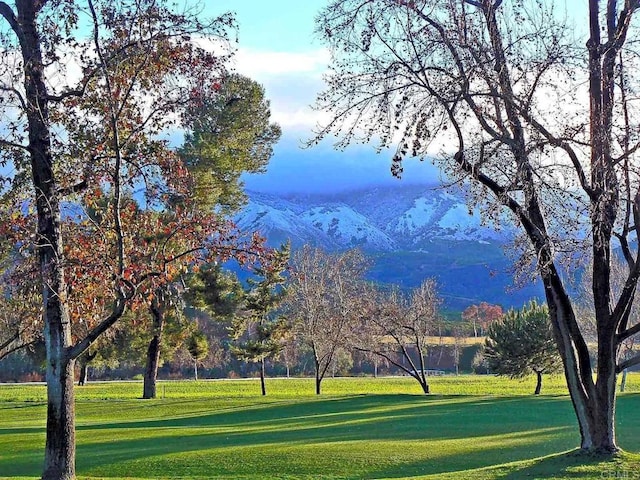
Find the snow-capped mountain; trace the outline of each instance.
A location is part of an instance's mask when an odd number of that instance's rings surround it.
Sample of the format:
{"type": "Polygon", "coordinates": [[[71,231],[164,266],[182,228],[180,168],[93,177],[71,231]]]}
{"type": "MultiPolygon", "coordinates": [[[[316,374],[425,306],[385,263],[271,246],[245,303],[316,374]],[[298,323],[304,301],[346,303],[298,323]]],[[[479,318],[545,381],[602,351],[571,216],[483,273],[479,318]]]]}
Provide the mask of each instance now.
{"type": "Polygon", "coordinates": [[[307,243],[330,251],[359,247],[373,260],[369,278],[382,283],[392,283],[408,288],[415,287],[427,277],[436,277],[447,308],[461,309],[472,303],[487,301],[508,306],[520,306],[531,297],[540,295],[540,288],[535,286],[517,290],[508,288],[512,285],[509,262],[505,256],[503,249],[513,236],[513,228],[505,226],[499,231],[483,224],[477,212],[470,212],[462,192],[452,193],[436,187],[401,185],[352,190],[329,194],[289,194],[277,195],[248,191],[249,203],[236,219],[238,225],[245,230],[260,231],[272,246],[277,246],[290,239],[294,250],[307,243]]]}
{"type": "Polygon", "coordinates": [[[438,188],[408,186],[404,187],[378,187],[365,190],[348,191],[329,195],[288,195],[280,197],[253,192],[249,192],[250,201],[247,207],[238,217],[238,224],[246,229],[262,231],[273,244],[290,238],[294,247],[307,243],[321,246],[328,249],[339,249],[359,247],[366,251],[382,252],[419,249],[439,240],[473,242],[492,242],[505,243],[509,235],[482,225],[479,214],[470,212],[462,194],[457,196],[438,188]]]}

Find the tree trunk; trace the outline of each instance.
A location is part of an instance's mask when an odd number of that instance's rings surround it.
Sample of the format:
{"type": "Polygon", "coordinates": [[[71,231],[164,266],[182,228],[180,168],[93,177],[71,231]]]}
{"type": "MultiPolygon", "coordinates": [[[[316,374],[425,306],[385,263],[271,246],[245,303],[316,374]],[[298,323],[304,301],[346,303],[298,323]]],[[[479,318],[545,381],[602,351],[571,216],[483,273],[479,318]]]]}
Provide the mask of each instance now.
{"type": "Polygon", "coordinates": [[[160,334],[155,334],[149,344],[147,351],[143,388],[143,399],[149,399],[156,398],[157,382],[157,373],[160,355],[160,334]]]}
{"type": "Polygon", "coordinates": [[[615,417],[615,390],[616,382],[614,342],[615,338],[608,340],[603,334],[599,340],[598,371],[597,380],[594,384],[588,349],[582,337],[579,333],[573,310],[568,296],[562,285],[557,272],[554,271],[543,276],[550,316],[559,350],[563,361],[565,376],[579,426],[581,438],[580,448],[586,452],[600,454],[611,454],[618,451],[615,439],[614,421],[615,417]]]}
{"type": "Polygon", "coordinates": [[[261,388],[261,392],[263,396],[266,396],[265,374],[265,360],[263,356],[260,361],[260,376],[261,388]]]}
{"type": "Polygon", "coordinates": [[[624,392],[626,387],[627,374],[628,370],[626,369],[624,369],[622,373],[622,377],[620,385],[620,392],[624,392]]]}
{"type": "Polygon", "coordinates": [[[62,359],[52,362],[49,356],[46,375],[47,383],[47,415],[44,470],[42,480],[67,480],[75,478],[75,419],[74,396],[74,360],[62,359]]]}
{"type": "Polygon", "coordinates": [[[78,386],[83,386],[87,383],[88,379],[88,366],[87,362],[82,362],[80,365],[80,369],[78,381],[78,386]]]}
{"type": "Polygon", "coordinates": [[[78,363],[80,364],[80,369],[78,383],[79,386],[82,386],[86,384],[88,380],[88,370],[89,364],[97,357],[97,350],[92,353],[88,351],[83,354],[79,357],[78,363]]]}
{"type": "Polygon", "coordinates": [[[321,385],[322,377],[320,371],[320,365],[317,359],[315,361],[315,391],[316,395],[320,395],[321,393],[321,385]]]}
{"type": "Polygon", "coordinates": [[[19,39],[23,65],[30,162],[37,217],[37,252],[42,284],[44,335],[47,356],[46,369],[47,391],[47,419],[43,479],[67,480],[75,478],[75,421],[73,384],[74,380],[74,361],[67,353],[72,344],[71,330],[66,300],[66,287],[63,266],[64,262],[60,224],[60,213],[57,182],[54,175],[49,126],[48,92],[44,80],[44,66],[42,58],[41,43],[36,22],[38,2],[18,0],[14,3],[18,13],[17,18],[5,11],[2,12],[19,39]]]}
{"type": "Polygon", "coordinates": [[[159,305],[155,297],[151,303],[150,312],[151,310],[153,321],[153,337],[149,344],[147,352],[143,389],[143,399],[149,399],[156,398],[157,390],[157,374],[160,358],[161,342],[164,323],[164,314],[163,310],[159,305]]]}
{"type": "Polygon", "coordinates": [[[534,393],[534,395],[539,395],[541,391],[542,381],[542,372],[538,371],[536,371],[536,377],[537,377],[536,381],[536,385],[534,393]]]}
{"type": "Polygon", "coordinates": [[[194,360],[194,380],[197,381],[198,379],[198,373],[197,360],[194,360]]]}
{"type": "Polygon", "coordinates": [[[426,379],[420,381],[421,386],[424,394],[429,394],[430,392],[430,387],[426,379]]]}

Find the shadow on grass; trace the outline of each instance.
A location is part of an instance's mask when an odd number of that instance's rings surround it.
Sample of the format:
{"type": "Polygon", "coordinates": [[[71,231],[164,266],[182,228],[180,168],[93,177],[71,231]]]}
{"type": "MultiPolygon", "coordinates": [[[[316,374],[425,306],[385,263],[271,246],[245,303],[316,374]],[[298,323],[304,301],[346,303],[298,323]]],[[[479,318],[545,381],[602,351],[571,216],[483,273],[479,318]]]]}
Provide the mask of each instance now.
{"type": "Polygon", "coordinates": [[[515,469],[506,475],[499,478],[503,480],[519,480],[527,478],[581,479],[589,478],[606,479],[625,479],[640,478],[640,457],[624,453],[611,457],[585,454],[577,449],[563,454],[552,455],[527,462],[525,466],[515,469]]]}
{"type": "Polygon", "coordinates": [[[127,422],[78,428],[95,438],[99,435],[132,437],[139,433],[142,438],[125,438],[80,444],[78,452],[79,470],[87,468],[92,474],[104,475],[152,465],[147,474],[174,474],[198,475],[255,474],[258,468],[266,474],[312,475],[319,472],[354,478],[388,478],[440,473],[480,467],[539,456],[571,447],[574,438],[568,401],[557,398],[521,398],[431,397],[403,395],[372,395],[263,406],[176,419],[127,422]],[[140,462],[144,458],[157,460],[140,462]]]}
{"type": "MultiPolygon", "coordinates": [[[[528,462],[526,460],[570,449],[577,441],[577,430],[570,403],[565,396],[532,398],[395,395],[362,395],[349,397],[278,401],[266,404],[254,401],[216,411],[209,410],[206,402],[131,402],[126,404],[142,408],[148,420],[120,421],[128,412],[117,410],[125,405],[105,403],[105,418],[111,405],[113,422],[107,420],[100,424],[84,424],[80,414],[78,430],[78,472],[82,475],[148,477],[186,476],[220,478],[230,474],[256,478],[270,478],[279,475],[313,476],[321,471],[328,478],[397,478],[415,475],[435,475],[524,461],[527,466],[517,467],[506,479],[546,478],[537,472],[551,471],[564,472],[566,478],[582,478],[573,474],[573,467],[586,459],[575,458],[575,464],[564,464],[554,456],[528,462]]],[[[10,475],[39,475],[43,446],[23,444],[8,460],[0,458],[0,473],[10,475]]],[[[624,430],[638,431],[640,396],[622,398],[625,411],[637,413],[626,416],[624,430]]],[[[17,430],[7,429],[2,433],[17,434],[17,430]]],[[[628,448],[639,449],[635,441],[628,448]]]]}
{"type": "MultiPolygon", "coordinates": [[[[364,395],[344,398],[293,401],[265,404],[242,405],[214,412],[206,411],[200,408],[198,412],[188,411],[189,406],[186,401],[176,405],[171,417],[87,425],[78,424],[77,432],[87,430],[148,429],[174,427],[239,427],[243,429],[263,429],[271,431],[285,431],[291,429],[345,429],[349,431],[361,425],[371,424],[378,438],[389,438],[418,439],[433,438],[444,439],[465,437],[468,432],[484,428],[496,434],[513,432],[521,426],[527,427],[543,418],[546,425],[565,425],[573,419],[570,406],[564,397],[542,397],[534,398],[512,397],[484,398],[456,396],[429,397],[409,395],[364,395]]],[[[154,412],[148,411],[151,418],[154,412]]]]}

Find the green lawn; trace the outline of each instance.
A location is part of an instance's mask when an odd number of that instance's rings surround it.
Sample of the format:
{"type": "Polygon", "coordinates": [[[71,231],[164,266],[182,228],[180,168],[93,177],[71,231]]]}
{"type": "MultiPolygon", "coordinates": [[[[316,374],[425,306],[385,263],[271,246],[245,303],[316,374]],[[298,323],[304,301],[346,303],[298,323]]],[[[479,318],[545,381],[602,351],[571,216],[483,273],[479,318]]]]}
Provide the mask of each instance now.
{"type": "MultiPolygon", "coordinates": [[[[326,379],[322,397],[314,396],[312,379],[268,380],[268,397],[261,398],[256,380],[185,382],[160,382],[159,400],[140,400],[141,383],[95,383],[77,389],[77,467],[79,478],[117,478],[324,479],[409,478],[432,479],[511,479],[544,478],[572,479],[633,478],[640,466],[640,394],[640,374],[629,378],[629,392],[621,395],[618,405],[618,434],[620,445],[628,452],[611,462],[565,454],[577,446],[578,436],[571,405],[560,377],[546,379],[547,395],[536,398],[528,394],[533,388],[532,380],[521,382],[492,377],[470,376],[433,378],[432,387],[435,395],[421,396],[416,382],[406,378],[364,379],[326,379]]],[[[0,478],[36,478],[41,471],[46,406],[43,386],[0,386],[0,478]]]]}

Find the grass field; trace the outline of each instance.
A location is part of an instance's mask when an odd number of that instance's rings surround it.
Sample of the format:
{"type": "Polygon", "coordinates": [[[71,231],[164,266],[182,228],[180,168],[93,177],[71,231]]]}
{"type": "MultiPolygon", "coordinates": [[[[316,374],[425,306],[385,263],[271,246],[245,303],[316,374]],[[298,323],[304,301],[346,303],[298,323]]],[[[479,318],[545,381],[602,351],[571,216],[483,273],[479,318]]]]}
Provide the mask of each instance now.
{"type": "MultiPolygon", "coordinates": [[[[268,397],[261,398],[256,380],[184,382],[160,382],[158,400],[140,400],[141,383],[94,383],[77,389],[77,467],[79,478],[192,479],[412,479],[573,479],[640,478],[640,375],[631,375],[626,393],[618,401],[618,439],[625,453],[610,462],[571,454],[579,439],[571,405],[560,377],[546,378],[546,394],[537,398],[532,396],[533,378],[523,382],[484,376],[433,377],[431,396],[420,395],[418,383],[408,378],[326,379],[321,397],[314,396],[312,379],[268,379],[268,397]]],[[[44,386],[0,385],[0,478],[37,478],[41,472],[45,421],[44,386]]]]}

